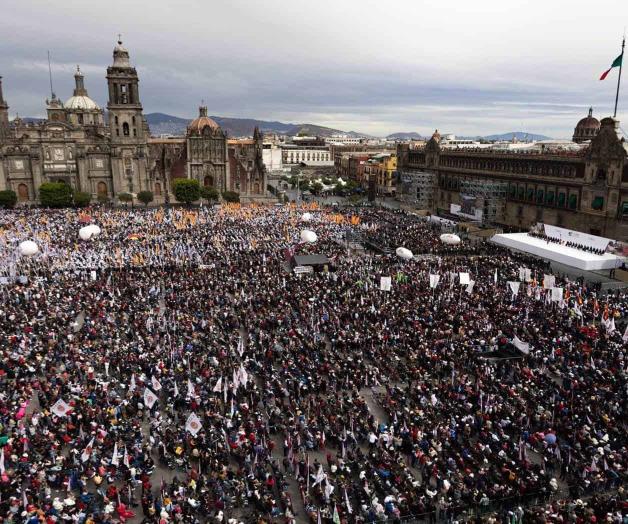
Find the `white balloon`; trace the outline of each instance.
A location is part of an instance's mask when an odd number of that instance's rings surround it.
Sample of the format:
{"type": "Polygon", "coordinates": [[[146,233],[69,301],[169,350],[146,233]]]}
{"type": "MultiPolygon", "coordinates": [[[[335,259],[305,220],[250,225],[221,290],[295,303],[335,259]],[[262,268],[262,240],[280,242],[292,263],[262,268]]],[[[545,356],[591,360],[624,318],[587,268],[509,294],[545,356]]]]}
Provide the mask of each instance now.
{"type": "Polygon", "coordinates": [[[79,229],[79,235],[80,239],[86,241],[91,239],[94,233],[90,226],[86,226],[79,229]]]}
{"type": "Polygon", "coordinates": [[[301,218],[301,220],[304,222],[308,222],[312,220],[312,214],[308,212],[304,212],[301,218]]]}
{"type": "Polygon", "coordinates": [[[91,224],[87,226],[92,232],[93,236],[97,236],[101,233],[101,229],[98,225],[94,224],[91,224]]]}
{"type": "Polygon", "coordinates": [[[302,242],[313,243],[317,241],[317,236],[315,232],[308,230],[303,230],[300,235],[301,239],[302,242]]]}
{"type": "Polygon", "coordinates": [[[409,260],[413,258],[413,254],[409,249],[402,247],[397,247],[396,252],[397,256],[403,259],[408,260],[409,260]]]}
{"type": "Polygon", "coordinates": [[[39,252],[39,247],[34,241],[28,240],[20,243],[19,246],[20,253],[25,256],[33,256],[39,252]]]}
{"type": "Polygon", "coordinates": [[[448,233],[444,234],[443,233],[440,237],[441,242],[451,245],[456,245],[461,243],[461,240],[459,236],[454,234],[448,233]]]}

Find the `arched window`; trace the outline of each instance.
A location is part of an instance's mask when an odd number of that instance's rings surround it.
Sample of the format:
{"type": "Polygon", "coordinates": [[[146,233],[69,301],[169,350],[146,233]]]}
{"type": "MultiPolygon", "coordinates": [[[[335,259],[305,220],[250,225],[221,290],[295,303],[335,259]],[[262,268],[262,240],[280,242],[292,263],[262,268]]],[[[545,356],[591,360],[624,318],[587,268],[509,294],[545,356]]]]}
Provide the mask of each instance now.
{"type": "Polygon", "coordinates": [[[154,187],[155,191],[154,191],[156,196],[161,196],[162,193],[161,188],[161,184],[158,182],[156,182],[154,187]]]}
{"type": "Polygon", "coordinates": [[[123,125],[123,135],[125,136],[129,136],[130,132],[129,124],[126,122],[124,122],[123,125]]]}
{"type": "Polygon", "coordinates": [[[204,186],[206,187],[210,187],[214,185],[214,182],[213,177],[208,175],[204,177],[204,186]]]}
{"type": "Polygon", "coordinates": [[[132,118],[132,123],[135,127],[136,123],[136,118],[134,115],[132,118]]]}
{"type": "Polygon", "coordinates": [[[97,185],[97,194],[100,196],[107,196],[108,194],[108,189],[106,183],[102,181],[99,181],[97,185]]]}
{"type": "Polygon", "coordinates": [[[29,200],[29,193],[28,186],[25,184],[21,183],[22,184],[19,184],[17,190],[18,188],[17,194],[18,192],[18,199],[20,202],[24,202],[29,200]]]}
{"type": "Polygon", "coordinates": [[[259,194],[260,192],[260,184],[256,182],[254,185],[253,193],[255,194],[259,194]]]}

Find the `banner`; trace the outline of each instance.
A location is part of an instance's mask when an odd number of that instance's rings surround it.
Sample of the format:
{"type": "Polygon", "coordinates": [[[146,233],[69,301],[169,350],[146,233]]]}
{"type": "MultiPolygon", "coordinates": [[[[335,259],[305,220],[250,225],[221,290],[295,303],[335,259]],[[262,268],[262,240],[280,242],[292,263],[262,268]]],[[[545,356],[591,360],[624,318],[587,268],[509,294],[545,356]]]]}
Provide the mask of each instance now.
{"type": "Polygon", "coordinates": [[[154,392],[152,392],[149,388],[145,388],[144,393],[144,402],[146,406],[151,410],[153,406],[158,399],[154,392]]]}
{"type": "Polygon", "coordinates": [[[513,294],[513,295],[517,295],[519,291],[520,286],[520,282],[516,281],[508,281],[508,284],[513,294]]]}
{"type": "Polygon", "coordinates": [[[554,275],[552,275],[544,274],[543,283],[544,290],[545,289],[549,289],[553,288],[555,283],[555,279],[554,275]]]}
{"type": "Polygon", "coordinates": [[[523,353],[527,355],[528,353],[529,355],[530,348],[530,344],[522,341],[515,335],[512,341],[512,344],[523,353]]]}
{"type": "Polygon", "coordinates": [[[528,282],[532,280],[532,274],[531,269],[523,267],[519,267],[519,280],[528,282]]]}
{"type": "Polygon", "coordinates": [[[431,289],[435,289],[437,286],[440,280],[440,275],[436,274],[431,274],[429,275],[430,283],[430,287],[431,289]]]}
{"type": "Polygon", "coordinates": [[[551,300],[554,302],[558,302],[563,300],[563,288],[561,287],[552,287],[551,290],[551,300]]]}
{"type": "Polygon", "coordinates": [[[391,277],[381,277],[380,282],[380,289],[384,291],[390,291],[391,289],[392,281],[391,277]]]}
{"type": "Polygon", "coordinates": [[[195,437],[202,428],[201,421],[195,413],[191,413],[188,417],[184,428],[195,437]]]}
{"type": "Polygon", "coordinates": [[[470,277],[469,273],[463,272],[461,272],[459,273],[460,285],[468,285],[470,282],[470,277]]]}
{"type": "Polygon", "coordinates": [[[473,289],[474,287],[475,281],[471,280],[467,286],[466,291],[468,294],[472,294],[473,293],[473,289]]]}
{"type": "Polygon", "coordinates": [[[52,407],[50,411],[59,417],[63,417],[67,416],[72,409],[68,404],[61,399],[59,399],[52,407]]]}

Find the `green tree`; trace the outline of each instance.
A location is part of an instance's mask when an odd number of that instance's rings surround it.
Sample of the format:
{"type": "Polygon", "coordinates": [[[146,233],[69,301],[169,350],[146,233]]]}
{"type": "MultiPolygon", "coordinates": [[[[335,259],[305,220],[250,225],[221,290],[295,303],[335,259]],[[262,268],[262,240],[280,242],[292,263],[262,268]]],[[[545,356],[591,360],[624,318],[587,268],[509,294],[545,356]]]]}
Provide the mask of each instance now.
{"type": "Polygon", "coordinates": [[[200,186],[198,180],[188,179],[176,179],[174,183],[174,194],[177,201],[185,203],[189,205],[190,203],[199,199],[200,197],[200,186]]]}
{"type": "Polygon", "coordinates": [[[89,205],[91,201],[91,193],[82,192],[78,192],[74,192],[73,197],[74,205],[77,207],[85,207],[89,205]]]}
{"type": "Polygon", "coordinates": [[[310,190],[313,194],[318,195],[323,189],[323,185],[319,182],[315,182],[310,185],[310,190]]]}
{"type": "Polygon", "coordinates": [[[127,192],[123,192],[118,194],[118,200],[121,202],[125,203],[125,205],[133,201],[133,195],[127,192]]]}
{"type": "Polygon", "coordinates": [[[205,187],[201,187],[200,192],[202,198],[208,201],[214,201],[218,200],[219,196],[219,192],[218,191],[215,187],[211,186],[203,186],[205,187]]]}
{"type": "Polygon", "coordinates": [[[8,209],[12,208],[16,205],[17,201],[17,195],[14,191],[10,190],[0,191],[0,208],[4,208],[8,209]]]}
{"type": "Polygon", "coordinates": [[[40,185],[39,192],[41,205],[45,207],[55,208],[68,207],[72,204],[72,190],[69,185],[61,182],[47,182],[40,185]]]}
{"type": "Polygon", "coordinates": [[[147,190],[143,191],[140,191],[137,195],[138,200],[144,204],[147,207],[149,203],[153,202],[154,198],[154,196],[152,192],[147,190]]]}
{"type": "Polygon", "coordinates": [[[240,194],[236,192],[232,191],[224,191],[222,194],[222,198],[227,202],[233,203],[237,203],[240,202],[240,194]]]}

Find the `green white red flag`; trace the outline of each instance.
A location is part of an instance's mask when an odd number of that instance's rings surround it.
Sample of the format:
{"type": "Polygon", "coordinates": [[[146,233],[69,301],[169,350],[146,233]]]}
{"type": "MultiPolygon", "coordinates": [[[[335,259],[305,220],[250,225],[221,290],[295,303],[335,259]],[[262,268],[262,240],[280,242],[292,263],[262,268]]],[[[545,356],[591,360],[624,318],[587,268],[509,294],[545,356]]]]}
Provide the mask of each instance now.
{"type": "Polygon", "coordinates": [[[600,77],[600,80],[604,80],[613,68],[622,66],[623,53],[622,53],[613,61],[611,66],[608,70],[604,71],[600,77]]]}

